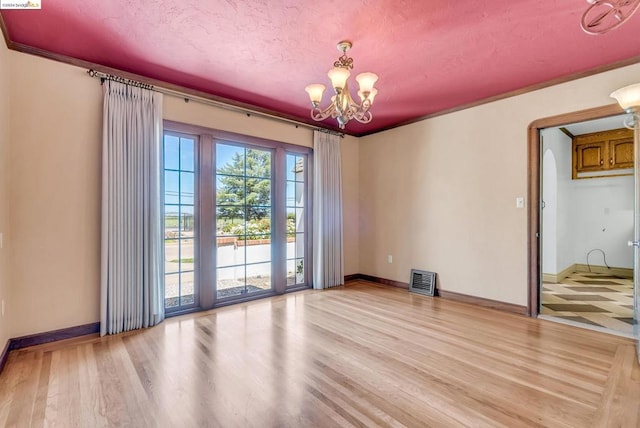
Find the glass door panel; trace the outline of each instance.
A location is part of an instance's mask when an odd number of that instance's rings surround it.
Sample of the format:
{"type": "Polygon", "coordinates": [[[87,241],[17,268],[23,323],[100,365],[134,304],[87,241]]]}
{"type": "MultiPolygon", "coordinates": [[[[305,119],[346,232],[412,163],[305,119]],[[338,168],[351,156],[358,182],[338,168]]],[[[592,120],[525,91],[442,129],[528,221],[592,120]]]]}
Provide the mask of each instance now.
{"type": "Polygon", "coordinates": [[[272,151],[245,147],[227,143],[216,143],[216,253],[217,257],[216,276],[216,299],[232,298],[272,290],[272,247],[271,243],[272,231],[272,151]]]}
{"type": "Polygon", "coordinates": [[[306,215],[305,217],[305,208],[307,204],[306,185],[306,169],[307,156],[296,154],[286,154],[286,201],[287,229],[286,245],[287,287],[301,286],[307,284],[306,263],[305,230],[306,215]]]}
{"type": "Polygon", "coordinates": [[[163,179],[163,205],[165,277],[165,309],[170,312],[191,308],[197,305],[197,291],[194,277],[195,267],[195,158],[196,137],[170,133],[165,133],[163,140],[163,166],[164,170],[163,179]]]}

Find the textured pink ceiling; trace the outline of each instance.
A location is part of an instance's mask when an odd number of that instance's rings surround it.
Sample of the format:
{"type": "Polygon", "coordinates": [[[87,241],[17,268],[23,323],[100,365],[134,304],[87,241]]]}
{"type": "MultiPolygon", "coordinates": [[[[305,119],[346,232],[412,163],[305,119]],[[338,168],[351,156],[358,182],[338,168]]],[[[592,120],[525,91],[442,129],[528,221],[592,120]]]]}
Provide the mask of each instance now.
{"type": "MultiPolygon", "coordinates": [[[[338,40],[349,39],[355,44],[350,54],[354,59],[353,75],[367,70],[379,74],[378,93],[372,111],[375,119],[367,126],[350,121],[346,131],[355,134],[369,133],[417,118],[553,79],[570,75],[640,55],[640,14],[618,29],[604,36],[587,36],[579,27],[580,18],[587,5],[585,0],[542,1],[538,0],[447,0],[413,1],[393,0],[327,1],[276,0],[262,1],[149,0],[138,2],[126,0],[43,1],[42,10],[5,10],[1,12],[11,41],[161,80],[308,120],[310,106],[304,87],[310,83],[329,83],[326,73],[339,55],[335,47],[338,40]]],[[[336,127],[329,118],[325,126],[336,127]]]]}

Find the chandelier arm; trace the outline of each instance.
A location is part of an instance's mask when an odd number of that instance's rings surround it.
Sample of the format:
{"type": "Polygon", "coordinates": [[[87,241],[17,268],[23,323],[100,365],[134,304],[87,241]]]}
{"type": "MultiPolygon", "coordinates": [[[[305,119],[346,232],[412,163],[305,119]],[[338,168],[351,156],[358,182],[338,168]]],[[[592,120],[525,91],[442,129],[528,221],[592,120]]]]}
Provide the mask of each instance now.
{"type": "Polygon", "coordinates": [[[365,124],[371,122],[373,116],[371,112],[367,110],[368,111],[359,112],[358,114],[354,115],[354,119],[359,122],[365,124]]]}
{"type": "Polygon", "coordinates": [[[329,106],[324,109],[322,109],[319,107],[313,108],[311,111],[311,118],[317,121],[321,121],[325,119],[334,115],[335,111],[335,107],[332,103],[329,106]]]}

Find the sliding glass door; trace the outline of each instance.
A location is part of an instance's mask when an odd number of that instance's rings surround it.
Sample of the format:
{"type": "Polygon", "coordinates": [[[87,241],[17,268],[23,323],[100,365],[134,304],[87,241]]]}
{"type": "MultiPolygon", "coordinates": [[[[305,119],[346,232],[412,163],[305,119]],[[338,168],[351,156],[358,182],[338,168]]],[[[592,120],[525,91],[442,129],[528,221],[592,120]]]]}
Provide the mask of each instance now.
{"type": "Polygon", "coordinates": [[[235,145],[219,142],[216,146],[216,244],[217,248],[216,285],[217,299],[272,290],[272,196],[272,151],[235,145]]]}
{"type": "Polygon", "coordinates": [[[211,307],[221,304],[280,293],[309,286],[311,277],[309,200],[311,190],[309,168],[311,152],[308,148],[167,122],[164,137],[164,185],[165,305],[167,313],[211,307]]]}

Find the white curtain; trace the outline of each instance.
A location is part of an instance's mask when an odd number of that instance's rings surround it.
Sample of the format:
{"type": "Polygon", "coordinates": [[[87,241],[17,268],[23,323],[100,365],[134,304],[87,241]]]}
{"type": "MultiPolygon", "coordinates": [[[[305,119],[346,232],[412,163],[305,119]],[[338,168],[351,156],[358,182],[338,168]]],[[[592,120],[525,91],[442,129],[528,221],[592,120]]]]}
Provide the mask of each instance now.
{"type": "Polygon", "coordinates": [[[101,292],[101,335],[112,334],[157,324],[164,319],[163,260],[161,233],[161,181],[162,95],[154,91],[107,80],[103,84],[104,101],[103,120],[102,201],[101,292]]]}
{"type": "Polygon", "coordinates": [[[314,153],[313,228],[314,261],[313,270],[313,287],[318,290],[344,284],[342,204],[342,186],[340,140],[339,136],[318,131],[314,131],[314,153]]]}

